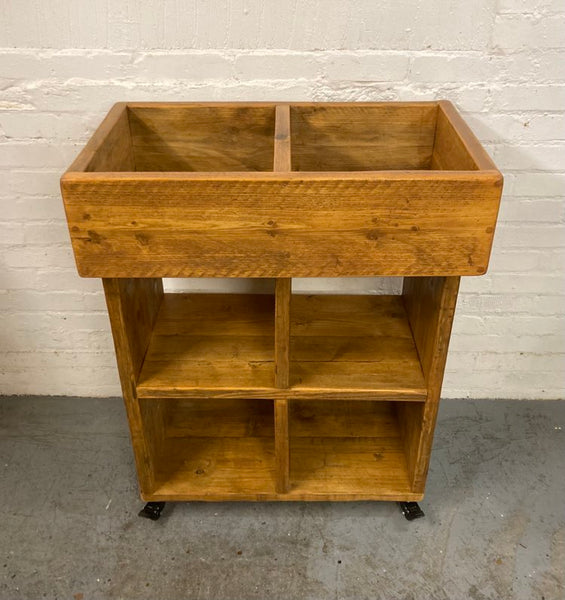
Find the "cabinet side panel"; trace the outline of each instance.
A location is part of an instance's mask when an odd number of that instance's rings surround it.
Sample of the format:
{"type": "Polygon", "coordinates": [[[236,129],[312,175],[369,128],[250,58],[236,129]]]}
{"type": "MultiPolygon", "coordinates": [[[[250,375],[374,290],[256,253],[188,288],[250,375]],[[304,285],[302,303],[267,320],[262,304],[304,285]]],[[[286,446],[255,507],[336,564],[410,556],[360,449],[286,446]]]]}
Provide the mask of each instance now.
{"type": "Polygon", "coordinates": [[[155,459],[155,452],[158,442],[159,428],[155,426],[160,421],[142,413],[136,392],[136,380],[150,336],[149,315],[156,315],[162,291],[161,280],[132,280],[104,279],[103,283],[112,331],[122,391],[127,414],[139,481],[142,495],[151,493],[154,487],[155,459]]]}
{"type": "Polygon", "coordinates": [[[145,279],[122,279],[118,280],[122,305],[124,309],[124,326],[132,362],[133,371],[136,382],[145,356],[163,297],[163,286],[161,278],[147,278],[145,279]]]}
{"type": "Polygon", "coordinates": [[[409,467],[414,492],[423,492],[428,470],[434,431],[443,380],[444,371],[460,281],[460,277],[443,277],[433,278],[423,277],[421,278],[405,278],[403,292],[405,306],[427,385],[427,399],[424,407],[399,405],[397,411],[403,434],[409,467]]]}

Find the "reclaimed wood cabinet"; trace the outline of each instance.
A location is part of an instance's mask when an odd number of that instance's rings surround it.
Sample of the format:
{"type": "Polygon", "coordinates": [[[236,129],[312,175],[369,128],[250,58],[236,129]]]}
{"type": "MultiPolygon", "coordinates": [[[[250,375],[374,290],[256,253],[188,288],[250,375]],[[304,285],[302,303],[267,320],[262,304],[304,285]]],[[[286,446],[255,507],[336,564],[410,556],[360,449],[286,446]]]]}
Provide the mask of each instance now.
{"type": "Polygon", "coordinates": [[[203,500],[420,500],[423,495],[460,277],[482,275],[487,269],[502,187],[502,176],[450,102],[410,103],[123,103],[115,105],[60,182],[79,275],[103,279],[142,496],[146,501],[203,500]],[[292,293],[292,278],[396,276],[405,278],[399,296],[303,295],[292,293]],[[272,295],[163,293],[162,277],[272,278],[272,295]]]}

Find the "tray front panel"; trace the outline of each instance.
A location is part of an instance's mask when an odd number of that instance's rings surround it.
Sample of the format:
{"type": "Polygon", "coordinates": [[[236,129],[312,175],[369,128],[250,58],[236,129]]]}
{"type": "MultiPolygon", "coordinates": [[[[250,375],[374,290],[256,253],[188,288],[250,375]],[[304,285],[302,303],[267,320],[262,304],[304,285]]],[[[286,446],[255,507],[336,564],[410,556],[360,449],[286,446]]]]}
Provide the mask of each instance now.
{"type": "Polygon", "coordinates": [[[453,174],[444,178],[421,178],[405,176],[368,178],[267,178],[263,179],[166,177],[151,175],[136,177],[65,177],[61,184],[78,271],[85,277],[282,277],[407,276],[481,275],[487,269],[501,191],[501,178],[496,174],[482,173],[473,175],[453,174]]]}

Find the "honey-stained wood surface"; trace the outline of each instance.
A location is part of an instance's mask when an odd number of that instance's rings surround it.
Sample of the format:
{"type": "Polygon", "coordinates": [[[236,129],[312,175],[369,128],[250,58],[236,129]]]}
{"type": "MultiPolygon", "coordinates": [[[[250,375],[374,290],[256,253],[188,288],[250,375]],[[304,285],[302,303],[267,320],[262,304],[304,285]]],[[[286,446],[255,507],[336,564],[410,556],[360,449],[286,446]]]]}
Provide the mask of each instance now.
{"type": "Polygon", "coordinates": [[[278,278],[275,284],[275,376],[276,386],[280,388],[287,388],[289,385],[289,376],[290,328],[291,278],[278,278]]]}
{"type": "Polygon", "coordinates": [[[291,489],[293,494],[298,495],[302,492],[312,496],[322,496],[335,494],[352,495],[357,499],[370,498],[377,492],[384,497],[411,497],[412,493],[400,430],[391,402],[337,402],[333,403],[293,401],[291,405],[291,489]]]}
{"type": "Polygon", "coordinates": [[[490,170],[496,170],[495,164],[452,103],[448,101],[439,101],[434,147],[431,164],[431,169],[490,170]]]}
{"type": "Polygon", "coordinates": [[[288,331],[288,321],[281,326],[284,319],[274,323],[275,305],[271,295],[165,294],[137,385],[137,394],[141,397],[279,398],[370,399],[377,397],[407,401],[423,401],[426,396],[426,387],[403,305],[400,296],[293,296],[290,317],[290,362],[284,366],[290,388],[275,380],[275,355],[288,361],[288,337],[281,335],[285,346],[282,352],[275,342],[274,329],[288,331]]]}
{"type": "Polygon", "coordinates": [[[439,404],[444,371],[460,281],[460,277],[446,277],[444,278],[408,278],[404,279],[403,298],[427,384],[428,392],[426,402],[422,408],[397,405],[398,416],[402,429],[414,491],[423,492],[429,466],[433,437],[439,404]]]}
{"type": "Polygon", "coordinates": [[[137,392],[140,396],[159,397],[197,396],[208,397],[263,397],[275,388],[274,350],[274,298],[269,295],[176,294],[165,294],[138,383],[137,392]]]}
{"type": "Polygon", "coordinates": [[[371,398],[377,396],[408,400],[421,401],[426,398],[426,387],[412,335],[400,296],[318,296],[295,295],[292,302],[291,325],[291,390],[297,396],[323,395],[327,398],[371,398]]]}
{"type": "Polygon", "coordinates": [[[160,177],[156,175],[102,176],[93,181],[88,174],[67,175],[62,179],[67,215],[78,269],[82,276],[150,277],[210,276],[273,277],[482,274],[487,268],[501,190],[499,176],[481,171],[472,176],[459,173],[440,179],[423,172],[419,175],[400,173],[363,178],[362,174],[320,179],[271,173],[269,178],[234,178],[227,176],[160,177]]]}
{"type": "Polygon", "coordinates": [[[161,280],[129,280],[105,279],[103,284],[112,331],[122,391],[126,409],[140,486],[142,494],[153,488],[154,482],[156,448],[163,437],[162,426],[162,417],[159,406],[152,407],[145,414],[141,411],[136,392],[136,380],[163,294],[161,280]]]}
{"type": "Polygon", "coordinates": [[[134,171],[133,156],[126,103],[120,102],[113,106],[86,145],[69,168],[68,172],[100,171],[105,172],[134,171]]]}
{"type": "Polygon", "coordinates": [[[62,191],[79,274],[89,277],[185,277],[193,276],[286,277],[405,275],[431,276],[483,274],[487,268],[501,192],[502,177],[450,102],[433,103],[251,104],[213,104],[135,103],[115,106],[79,158],[62,178],[62,191]]]}
{"type": "Polygon", "coordinates": [[[292,167],[296,171],[372,171],[388,169],[429,169],[434,140],[437,106],[432,103],[397,104],[393,103],[383,104],[377,110],[374,106],[352,103],[348,105],[337,105],[291,106],[292,167]]]}
{"type": "Polygon", "coordinates": [[[287,105],[277,105],[276,110],[274,152],[274,163],[273,170],[276,172],[288,172],[292,170],[291,161],[291,149],[290,126],[290,107],[287,105]]]}
{"type": "Polygon", "coordinates": [[[289,490],[290,473],[289,475],[290,465],[289,442],[289,412],[288,408],[289,402],[285,399],[276,399],[274,403],[275,429],[275,453],[276,475],[276,491],[280,493],[285,493],[289,490]]]}
{"type": "Polygon", "coordinates": [[[147,500],[308,500],[421,499],[421,494],[411,492],[398,426],[390,403],[294,403],[291,415],[291,480],[287,494],[277,491],[277,468],[273,431],[273,408],[271,402],[258,400],[184,401],[166,401],[165,435],[156,463],[155,488],[143,497],[147,500]],[[346,416],[343,421],[338,417],[342,412],[346,416]],[[356,432],[352,430],[357,425],[361,428],[356,432]]]}
{"type": "Polygon", "coordinates": [[[181,105],[153,106],[132,105],[128,110],[136,171],[273,171],[275,107],[258,107],[240,106],[236,104],[231,106],[181,105]]]}

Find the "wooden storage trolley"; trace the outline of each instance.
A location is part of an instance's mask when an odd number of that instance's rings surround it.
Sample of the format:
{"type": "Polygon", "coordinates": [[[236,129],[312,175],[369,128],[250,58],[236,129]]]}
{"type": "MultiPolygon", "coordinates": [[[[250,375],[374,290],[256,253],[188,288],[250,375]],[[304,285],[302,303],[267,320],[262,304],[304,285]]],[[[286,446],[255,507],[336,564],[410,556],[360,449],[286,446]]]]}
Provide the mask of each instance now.
{"type": "Polygon", "coordinates": [[[191,500],[376,500],[419,501],[423,495],[460,276],[482,275],[487,269],[502,187],[502,176],[449,101],[414,103],[253,103],[249,104],[125,103],[116,104],[60,182],[79,275],[103,279],[142,496],[148,502],[191,500]],[[401,295],[369,296],[292,294],[292,277],[350,277],[355,276],[403,276],[401,295]],[[163,293],[162,277],[274,278],[272,295],[163,293]]]}

